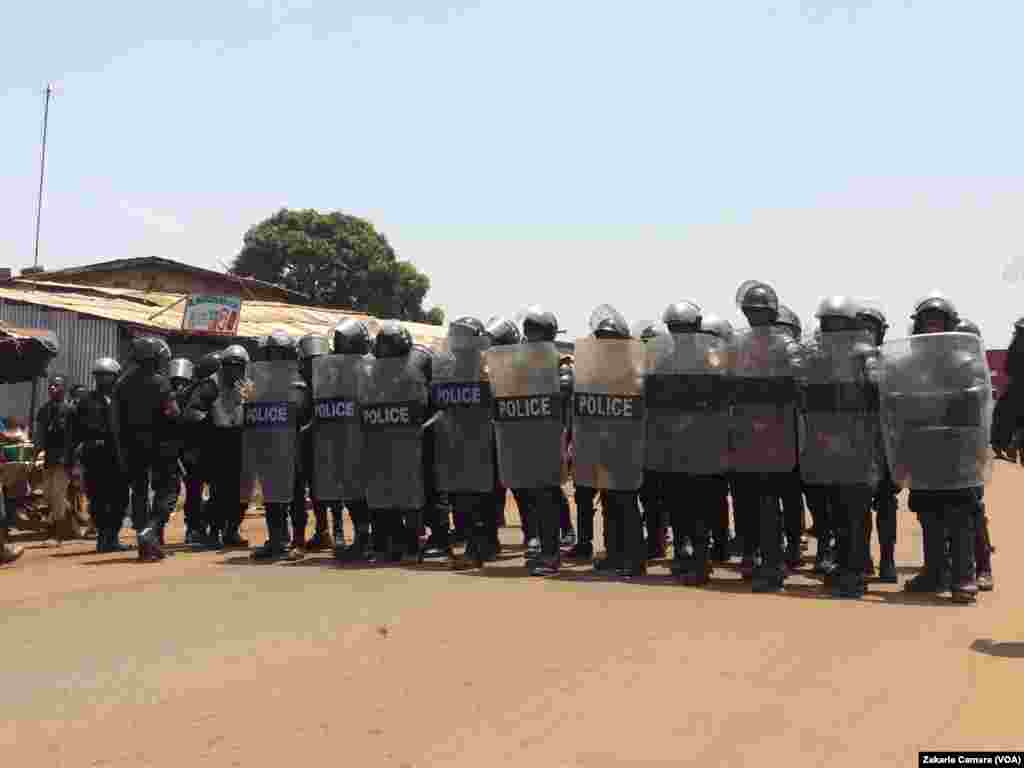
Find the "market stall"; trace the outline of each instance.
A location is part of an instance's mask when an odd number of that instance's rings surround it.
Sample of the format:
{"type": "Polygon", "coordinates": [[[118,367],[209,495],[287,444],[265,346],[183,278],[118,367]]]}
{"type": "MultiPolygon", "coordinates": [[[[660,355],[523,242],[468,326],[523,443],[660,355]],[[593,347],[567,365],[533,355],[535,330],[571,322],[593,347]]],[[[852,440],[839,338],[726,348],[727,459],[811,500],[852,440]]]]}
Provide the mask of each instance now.
{"type": "MultiPolygon", "coordinates": [[[[23,419],[10,418],[0,426],[0,489],[5,497],[9,516],[13,512],[13,525],[19,529],[42,530],[46,528],[46,508],[37,489],[41,473],[36,450],[30,439],[30,428],[34,414],[26,413],[23,419]]],[[[16,328],[0,323],[0,384],[10,384],[30,381],[35,382],[46,375],[49,364],[57,355],[59,348],[57,338],[51,331],[16,328]]]]}

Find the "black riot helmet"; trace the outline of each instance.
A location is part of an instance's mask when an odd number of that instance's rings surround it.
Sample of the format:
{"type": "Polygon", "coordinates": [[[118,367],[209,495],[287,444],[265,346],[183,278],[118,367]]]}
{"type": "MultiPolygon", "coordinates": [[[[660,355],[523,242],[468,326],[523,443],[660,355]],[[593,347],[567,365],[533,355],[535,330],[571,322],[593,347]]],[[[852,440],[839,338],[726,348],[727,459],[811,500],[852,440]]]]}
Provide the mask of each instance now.
{"type": "Polygon", "coordinates": [[[246,349],[240,345],[231,345],[224,350],[220,355],[221,365],[225,367],[230,366],[240,367],[244,369],[250,363],[250,357],[246,349]]]}
{"type": "Polygon", "coordinates": [[[365,355],[370,352],[372,345],[369,330],[365,322],[354,318],[344,318],[334,327],[334,354],[346,354],[365,355]]]}
{"type": "Polygon", "coordinates": [[[519,344],[521,340],[521,335],[518,328],[514,322],[504,317],[496,316],[490,319],[485,325],[485,334],[490,337],[493,345],[497,346],[519,344]]]}
{"type": "Polygon", "coordinates": [[[192,362],[186,358],[176,358],[170,361],[168,368],[168,375],[172,380],[177,379],[189,382],[194,378],[194,366],[192,362]]]}
{"type": "Polygon", "coordinates": [[[231,345],[225,349],[221,355],[222,373],[229,384],[239,380],[245,376],[245,372],[250,360],[249,355],[245,348],[240,345],[231,345]]]}
{"type": "Polygon", "coordinates": [[[885,332],[889,327],[885,315],[879,307],[871,306],[865,306],[859,311],[857,316],[860,321],[864,329],[869,331],[873,334],[876,345],[880,345],[884,342],[885,332]]]}
{"type": "Polygon", "coordinates": [[[798,315],[794,312],[786,305],[780,304],[777,317],[775,324],[784,327],[790,331],[794,339],[800,339],[802,332],[802,325],[798,315]]]}
{"type": "Polygon", "coordinates": [[[265,361],[293,361],[297,359],[297,351],[295,341],[285,330],[275,329],[271,334],[261,340],[259,350],[261,359],[265,361]]]}
{"type": "Polygon", "coordinates": [[[389,320],[381,324],[374,343],[374,356],[381,359],[401,357],[410,353],[413,346],[413,340],[409,331],[400,322],[389,320]]]}
{"type": "Polygon", "coordinates": [[[741,284],[737,291],[736,297],[736,303],[745,316],[752,327],[772,325],[776,320],[779,307],[779,300],[777,294],[773,288],[767,284],[756,280],[748,280],[741,284]]]}
{"type": "Polygon", "coordinates": [[[215,374],[221,369],[222,361],[221,353],[213,352],[202,356],[197,362],[195,366],[195,377],[199,380],[206,379],[215,374]]]}
{"type": "Polygon", "coordinates": [[[701,324],[702,310],[695,302],[685,300],[668,305],[662,315],[662,321],[671,333],[694,333],[698,331],[701,324]]]}
{"type": "Polygon", "coordinates": [[[954,330],[959,320],[958,312],[950,299],[938,292],[933,292],[915,303],[914,311],[911,316],[914,334],[933,332],[949,332],[954,330]]]}
{"type": "Polygon", "coordinates": [[[328,342],[325,337],[315,334],[307,334],[300,339],[298,343],[298,355],[301,360],[307,360],[325,355],[330,354],[330,350],[328,342]]]}
{"type": "Polygon", "coordinates": [[[595,309],[590,318],[589,324],[595,338],[602,339],[627,339],[631,338],[630,330],[628,324],[623,316],[609,304],[602,304],[595,309]]]}
{"type": "Polygon", "coordinates": [[[814,316],[819,320],[820,329],[824,333],[851,331],[856,330],[863,325],[859,317],[862,307],[858,302],[848,296],[835,295],[822,299],[814,316]]]}
{"type": "Polygon", "coordinates": [[[449,336],[477,337],[485,335],[485,327],[483,323],[479,318],[471,316],[461,316],[452,321],[449,325],[449,336]]]}
{"type": "Polygon", "coordinates": [[[956,332],[961,333],[966,333],[974,335],[981,338],[980,328],[974,322],[964,318],[961,318],[955,329],[956,332]]]}
{"type": "Polygon", "coordinates": [[[165,359],[169,363],[170,355],[165,342],[153,336],[136,338],[132,343],[131,356],[133,361],[141,367],[146,367],[152,370],[159,370],[165,367],[165,359]]]}
{"type": "Polygon", "coordinates": [[[122,370],[120,364],[112,358],[108,357],[98,358],[93,364],[92,371],[96,385],[96,389],[103,394],[109,394],[122,370]]]}
{"type": "Polygon", "coordinates": [[[104,375],[113,375],[115,377],[121,373],[121,366],[117,361],[109,357],[102,357],[93,362],[92,371],[93,376],[104,375]]]}
{"type": "Polygon", "coordinates": [[[558,323],[553,313],[543,310],[538,307],[534,306],[527,309],[522,320],[523,334],[528,342],[553,342],[558,332],[558,323]]]}

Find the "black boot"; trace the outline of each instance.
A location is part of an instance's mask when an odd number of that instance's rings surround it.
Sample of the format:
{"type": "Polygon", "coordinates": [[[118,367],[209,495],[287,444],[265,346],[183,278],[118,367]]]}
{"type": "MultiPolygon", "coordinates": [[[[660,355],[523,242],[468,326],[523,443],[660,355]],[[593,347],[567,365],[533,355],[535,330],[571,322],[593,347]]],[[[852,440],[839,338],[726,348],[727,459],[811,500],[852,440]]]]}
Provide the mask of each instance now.
{"type": "Polygon", "coordinates": [[[159,543],[157,532],[154,526],[148,526],[138,534],[138,556],[140,561],[157,561],[165,559],[166,556],[159,543]]]}
{"type": "Polygon", "coordinates": [[[265,517],[268,534],[266,542],[260,547],[253,551],[250,556],[252,560],[266,562],[288,558],[289,554],[286,541],[287,537],[287,532],[284,509],[278,504],[271,504],[265,510],[265,517]]]}

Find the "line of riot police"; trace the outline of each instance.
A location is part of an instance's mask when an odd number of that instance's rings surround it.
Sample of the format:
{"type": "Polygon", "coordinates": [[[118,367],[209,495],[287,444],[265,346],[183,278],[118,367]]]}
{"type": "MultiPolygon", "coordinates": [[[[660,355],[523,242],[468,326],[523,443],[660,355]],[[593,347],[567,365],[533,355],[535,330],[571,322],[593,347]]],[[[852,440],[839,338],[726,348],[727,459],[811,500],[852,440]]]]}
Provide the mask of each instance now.
{"type": "Polygon", "coordinates": [[[915,307],[911,337],[886,343],[886,317],[878,309],[842,296],[822,300],[815,333],[804,338],[800,321],[765,282],[747,281],[735,298],[750,327],[737,331],[690,300],[669,305],[660,322],[633,331],[613,307],[601,304],[590,317],[591,336],[577,341],[573,361],[561,358],[554,342],[559,326],[551,313],[532,306],[513,319],[459,317],[439,350],[418,346],[399,322],[384,322],[373,341],[365,322],[346,318],[335,329],[333,342],[310,334],[297,342],[280,330],[265,338],[255,361],[238,345],[196,362],[171,359],[165,344],[155,339],[136,340],[130,370],[119,373],[113,360],[96,361],[96,391],[82,402],[90,501],[104,512],[99,549],[118,549],[119,509],[129,486],[141,558],[162,558],[163,530],[184,478],[187,542],[198,547],[248,547],[238,528],[257,482],[262,490],[268,537],[251,557],[266,561],[299,557],[304,550],[331,548],[343,560],[419,561],[437,558],[481,566],[500,552],[496,525],[510,489],[523,519],[528,572],[540,576],[557,575],[563,558],[592,558],[596,499],[604,512],[605,556],[594,560],[595,571],[629,579],[645,574],[648,560],[663,555],[668,527],[673,535],[672,573],[689,586],[706,585],[715,565],[739,553],[741,573],[756,592],[777,591],[801,561],[805,497],[818,543],[814,569],[837,596],[860,598],[875,567],[870,557],[871,509],[876,510],[880,581],[895,583],[896,495],[904,486],[923,527],[924,569],[905,586],[912,591],[951,591],[963,603],[992,584],[983,490],[988,463],[991,386],[980,337],[945,297],[930,294],[915,307]],[[570,470],[574,478],[579,539],[575,541],[563,488],[570,470]],[[465,556],[455,559],[449,534],[450,512],[467,535],[465,556]],[[316,518],[316,534],[305,542],[307,492],[316,518]],[[341,522],[345,508],[351,516],[355,539],[346,547],[341,522]]]}

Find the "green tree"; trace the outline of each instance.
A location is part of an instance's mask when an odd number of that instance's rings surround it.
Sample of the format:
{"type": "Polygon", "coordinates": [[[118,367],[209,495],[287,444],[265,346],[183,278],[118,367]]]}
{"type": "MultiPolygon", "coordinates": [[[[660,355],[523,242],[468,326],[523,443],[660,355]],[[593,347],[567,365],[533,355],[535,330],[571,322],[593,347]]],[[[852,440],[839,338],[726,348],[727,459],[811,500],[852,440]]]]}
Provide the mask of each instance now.
{"type": "Polygon", "coordinates": [[[380,317],[443,325],[445,312],[437,307],[427,311],[421,305],[430,287],[430,280],[409,262],[399,260],[384,235],[376,231],[371,222],[337,211],[324,214],[312,209],[298,210],[283,209],[250,229],[245,233],[243,248],[234,260],[231,271],[235,274],[278,284],[310,296],[316,303],[347,308],[380,317]]]}

